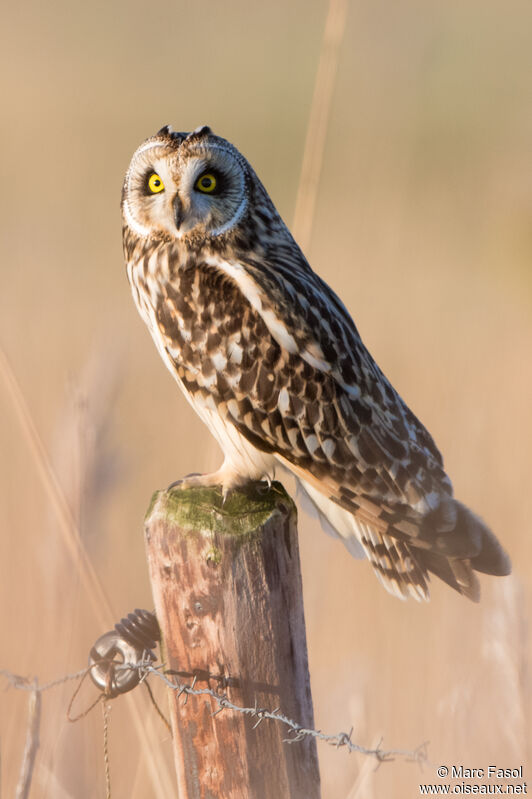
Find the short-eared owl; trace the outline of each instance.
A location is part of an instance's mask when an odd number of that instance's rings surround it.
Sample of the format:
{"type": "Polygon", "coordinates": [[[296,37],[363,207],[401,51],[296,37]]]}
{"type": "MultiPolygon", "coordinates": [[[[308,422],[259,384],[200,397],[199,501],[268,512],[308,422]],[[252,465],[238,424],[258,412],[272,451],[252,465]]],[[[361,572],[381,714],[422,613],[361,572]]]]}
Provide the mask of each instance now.
{"type": "Polygon", "coordinates": [[[182,485],[221,485],[225,492],[250,480],[271,476],[277,463],[293,473],[322,516],[354,555],[366,555],[385,587],[400,597],[428,598],[428,575],[432,572],[462,594],[478,600],[480,586],[473,570],[501,576],[510,573],[509,559],[488,527],[453,496],[452,487],[433,439],[395,391],[364,346],[353,321],[339,298],[312,270],[247,160],[229,143],[204,126],[187,135],[165,127],[137,148],[125,178],[122,199],[124,250],[133,297],[163,359],[185,395],[216,438],[225,454],[222,467],[216,473],[186,479],[182,485]]]}

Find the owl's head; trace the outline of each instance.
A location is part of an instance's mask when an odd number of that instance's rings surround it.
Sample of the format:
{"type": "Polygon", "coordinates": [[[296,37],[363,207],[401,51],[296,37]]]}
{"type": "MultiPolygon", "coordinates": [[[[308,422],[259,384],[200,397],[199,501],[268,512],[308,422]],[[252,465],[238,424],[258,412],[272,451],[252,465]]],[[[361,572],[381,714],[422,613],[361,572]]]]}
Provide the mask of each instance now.
{"type": "Polygon", "coordinates": [[[166,126],[154,136],[146,140],[135,152],[125,178],[122,196],[122,211],[124,223],[136,236],[169,239],[217,237],[232,230],[241,222],[248,210],[251,176],[251,170],[245,158],[227,141],[214,135],[208,127],[204,126],[190,133],[179,133],[166,126]]]}

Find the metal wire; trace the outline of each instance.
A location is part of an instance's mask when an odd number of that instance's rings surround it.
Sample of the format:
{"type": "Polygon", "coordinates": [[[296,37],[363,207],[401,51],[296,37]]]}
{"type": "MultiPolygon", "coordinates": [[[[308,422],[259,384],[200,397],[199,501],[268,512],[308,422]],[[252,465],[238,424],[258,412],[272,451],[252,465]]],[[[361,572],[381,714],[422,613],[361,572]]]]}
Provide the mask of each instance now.
{"type": "Polygon", "coordinates": [[[427,762],[427,741],[413,750],[391,749],[382,749],[382,739],[375,748],[367,748],[352,741],[353,726],[349,732],[330,734],[315,729],[307,728],[284,715],[278,707],[272,710],[260,707],[256,704],[252,707],[242,707],[232,702],[227,695],[210,688],[195,688],[196,677],[190,685],[168,679],[176,674],[170,670],[162,671],[151,664],[143,663],[136,664],[125,664],[119,668],[137,668],[155,676],[164,682],[168,687],[177,692],[179,696],[184,695],[184,704],[189,695],[210,697],[217,703],[218,709],[214,711],[212,715],[217,715],[223,711],[228,710],[256,718],[255,728],[264,720],[268,719],[278,722],[287,728],[288,736],[282,740],[288,744],[296,743],[308,737],[323,741],[337,748],[345,747],[349,753],[354,752],[374,757],[380,762],[399,759],[421,763],[427,762]]]}
{"type": "MultiPolygon", "coordinates": [[[[398,759],[417,763],[421,765],[429,763],[427,753],[427,742],[423,743],[413,750],[395,749],[383,749],[381,740],[374,748],[368,748],[356,743],[352,739],[353,728],[348,732],[329,734],[322,731],[305,727],[281,713],[279,708],[269,709],[260,707],[256,704],[252,707],[242,707],[232,702],[227,695],[210,688],[195,688],[196,678],[189,684],[177,681],[173,672],[163,671],[162,667],[154,667],[151,660],[144,660],[134,663],[117,663],[113,665],[117,673],[121,670],[138,670],[141,679],[151,675],[182,696],[185,703],[189,695],[210,697],[218,706],[213,715],[226,711],[240,713],[256,719],[256,727],[265,720],[271,720],[281,724],[287,728],[287,737],[283,740],[288,744],[293,744],[310,737],[317,739],[337,748],[345,748],[349,753],[354,752],[375,758],[380,763],[398,759]]],[[[92,666],[41,685],[6,670],[0,670],[0,674],[6,678],[12,687],[19,690],[44,692],[69,681],[79,680],[90,673],[92,666]]]]}
{"type": "Polygon", "coordinates": [[[108,738],[109,722],[111,707],[107,700],[106,696],[102,694],[101,699],[103,719],[103,743],[104,761],[106,790],[106,799],[111,799],[111,789],[110,768],[109,753],[108,738]]]}

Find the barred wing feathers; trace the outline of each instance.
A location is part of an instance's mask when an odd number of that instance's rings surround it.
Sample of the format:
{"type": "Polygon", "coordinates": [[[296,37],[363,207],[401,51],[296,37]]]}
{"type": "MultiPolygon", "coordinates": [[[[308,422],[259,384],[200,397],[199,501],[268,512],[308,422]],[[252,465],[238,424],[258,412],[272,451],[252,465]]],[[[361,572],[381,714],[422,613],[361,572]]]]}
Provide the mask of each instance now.
{"type": "Polygon", "coordinates": [[[432,438],[399,397],[366,350],[347,311],[331,290],[314,274],[303,258],[295,259],[286,250],[268,267],[268,261],[230,262],[213,257],[179,270],[173,281],[161,285],[156,314],[165,349],[174,360],[178,379],[197,403],[211,406],[259,451],[271,453],[294,473],[349,547],[358,539],[384,585],[399,596],[427,597],[427,571],[435,573],[460,592],[476,600],[479,586],[471,568],[506,574],[507,558],[490,531],[465,508],[452,500],[452,488],[432,438]],[[341,511],[332,514],[331,503],[341,511]]]}

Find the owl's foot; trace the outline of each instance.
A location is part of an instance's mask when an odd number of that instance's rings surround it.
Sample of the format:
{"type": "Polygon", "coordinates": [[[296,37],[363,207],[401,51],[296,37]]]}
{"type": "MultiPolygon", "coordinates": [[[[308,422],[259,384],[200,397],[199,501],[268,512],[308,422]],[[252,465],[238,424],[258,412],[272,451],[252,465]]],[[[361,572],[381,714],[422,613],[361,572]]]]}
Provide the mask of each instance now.
{"type": "Polygon", "coordinates": [[[271,491],[273,478],[269,475],[264,475],[262,481],[256,485],[256,489],[259,494],[266,495],[271,491]]]}
{"type": "Polygon", "coordinates": [[[196,478],[201,478],[209,475],[203,475],[200,473],[191,473],[184,477],[172,482],[167,488],[167,492],[175,488],[183,488],[183,489],[191,487],[198,484],[188,482],[196,478]]]}
{"type": "Polygon", "coordinates": [[[238,473],[232,465],[227,464],[223,464],[221,468],[214,472],[207,474],[203,474],[193,473],[180,480],[175,481],[169,485],[168,490],[175,488],[184,490],[196,487],[221,487],[224,502],[230,491],[247,483],[250,479],[238,473]]]}

